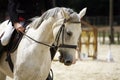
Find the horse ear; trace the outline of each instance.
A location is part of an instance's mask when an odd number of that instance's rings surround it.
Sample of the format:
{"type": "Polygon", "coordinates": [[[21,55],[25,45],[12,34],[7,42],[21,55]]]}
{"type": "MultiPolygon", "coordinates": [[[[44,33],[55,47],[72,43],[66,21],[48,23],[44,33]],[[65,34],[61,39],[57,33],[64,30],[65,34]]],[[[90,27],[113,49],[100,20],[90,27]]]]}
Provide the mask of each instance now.
{"type": "Polygon", "coordinates": [[[61,9],[59,15],[59,17],[65,18],[67,20],[71,17],[63,10],[65,9],[61,9]]]}
{"type": "Polygon", "coordinates": [[[79,13],[80,20],[86,13],[87,8],[83,8],[79,13]]]}

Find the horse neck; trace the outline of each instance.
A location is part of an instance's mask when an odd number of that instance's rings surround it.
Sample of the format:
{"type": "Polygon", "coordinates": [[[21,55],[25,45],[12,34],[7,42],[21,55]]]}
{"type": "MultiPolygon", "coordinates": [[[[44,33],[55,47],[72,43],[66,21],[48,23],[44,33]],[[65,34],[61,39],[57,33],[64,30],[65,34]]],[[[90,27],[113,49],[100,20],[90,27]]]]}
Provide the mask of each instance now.
{"type": "Polygon", "coordinates": [[[55,20],[51,17],[52,18],[48,18],[48,19],[43,21],[36,31],[37,37],[36,35],[37,40],[42,41],[40,42],[44,42],[50,44],[53,42],[54,38],[53,39],[53,34],[52,25],[54,24],[55,20]]]}

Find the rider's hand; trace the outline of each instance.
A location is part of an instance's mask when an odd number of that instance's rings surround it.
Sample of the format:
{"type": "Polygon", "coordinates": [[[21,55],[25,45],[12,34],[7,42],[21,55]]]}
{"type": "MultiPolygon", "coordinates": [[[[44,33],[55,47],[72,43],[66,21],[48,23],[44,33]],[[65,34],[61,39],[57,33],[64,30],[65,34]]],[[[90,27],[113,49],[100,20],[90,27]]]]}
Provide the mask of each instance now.
{"type": "Polygon", "coordinates": [[[24,32],[25,30],[25,28],[19,23],[14,23],[14,26],[18,33],[19,32],[24,32]]]}

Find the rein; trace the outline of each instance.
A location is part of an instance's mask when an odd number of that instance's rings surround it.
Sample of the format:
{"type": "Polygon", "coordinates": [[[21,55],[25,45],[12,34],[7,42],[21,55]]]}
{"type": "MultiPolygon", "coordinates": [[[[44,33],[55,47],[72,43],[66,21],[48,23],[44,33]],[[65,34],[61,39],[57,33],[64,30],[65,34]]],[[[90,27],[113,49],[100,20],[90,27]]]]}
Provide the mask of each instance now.
{"type": "Polygon", "coordinates": [[[26,32],[21,32],[21,33],[30,39],[34,41],[39,44],[42,44],[49,47],[54,47],[52,46],[47,44],[36,40],[29,36],[24,33],[26,32]]]}
{"type": "MultiPolygon", "coordinates": [[[[64,39],[65,25],[66,21],[67,22],[65,18],[64,21],[59,30],[56,36],[55,41],[53,44],[54,45],[49,45],[45,43],[38,41],[29,36],[24,33],[26,32],[21,32],[21,33],[30,39],[36,42],[36,43],[44,45],[52,48],[53,47],[63,48],[67,48],[76,49],[77,47],[77,45],[74,45],[64,44],[64,39]],[[60,35],[62,35],[62,44],[58,45],[59,41],[60,35]],[[55,44],[56,42],[56,46],[55,44]]],[[[70,22],[73,23],[81,23],[79,22],[70,22]]]]}

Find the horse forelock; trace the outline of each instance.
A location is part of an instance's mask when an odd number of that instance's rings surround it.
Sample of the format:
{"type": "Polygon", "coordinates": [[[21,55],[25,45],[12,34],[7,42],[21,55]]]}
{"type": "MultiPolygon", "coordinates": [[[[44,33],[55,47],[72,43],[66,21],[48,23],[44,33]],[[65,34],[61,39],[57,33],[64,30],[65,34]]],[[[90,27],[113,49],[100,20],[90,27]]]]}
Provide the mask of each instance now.
{"type": "Polygon", "coordinates": [[[39,27],[43,21],[49,18],[49,17],[53,17],[56,18],[59,11],[62,9],[67,13],[70,17],[69,21],[74,22],[78,22],[79,20],[79,18],[76,12],[75,13],[72,9],[63,7],[58,7],[50,9],[43,14],[42,15],[41,17],[35,18],[35,20],[31,23],[31,27],[34,27],[35,29],[39,27]]]}

